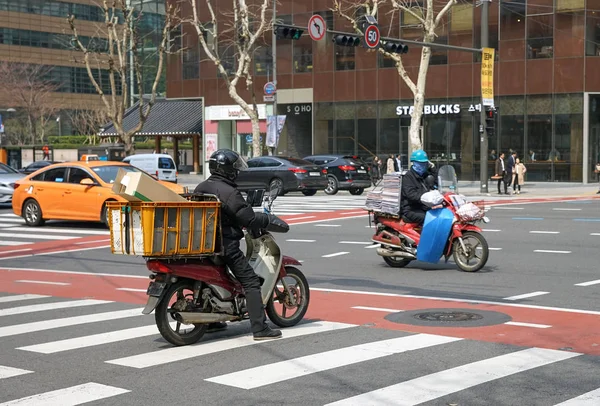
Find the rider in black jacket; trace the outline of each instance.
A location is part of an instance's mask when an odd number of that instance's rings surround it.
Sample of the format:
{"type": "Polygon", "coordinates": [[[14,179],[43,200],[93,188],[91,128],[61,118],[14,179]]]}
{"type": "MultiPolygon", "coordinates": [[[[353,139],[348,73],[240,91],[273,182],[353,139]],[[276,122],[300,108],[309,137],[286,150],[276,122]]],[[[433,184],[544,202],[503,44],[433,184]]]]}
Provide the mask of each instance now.
{"type": "MultiPolygon", "coordinates": [[[[241,249],[239,240],[244,236],[242,227],[249,229],[265,229],[270,224],[269,216],[263,213],[255,213],[252,207],[246,201],[238,190],[235,181],[240,171],[245,170],[247,166],[246,162],[234,151],[222,148],[211,155],[209,165],[211,175],[208,179],[197,186],[193,193],[202,194],[212,194],[217,196],[221,202],[221,220],[224,254],[223,258],[226,264],[243,286],[246,299],[246,304],[253,334],[255,340],[261,340],[279,338],[283,335],[280,330],[272,329],[267,325],[261,294],[261,280],[250,265],[241,249]]],[[[215,331],[226,327],[226,323],[213,323],[209,326],[209,330],[215,331]]]]}
{"type": "Polygon", "coordinates": [[[410,170],[402,177],[401,196],[401,214],[404,221],[411,223],[424,224],[426,213],[430,208],[421,202],[421,196],[425,193],[434,190],[437,180],[437,171],[433,165],[429,162],[427,154],[422,150],[416,150],[411,155],[410,159],[412,163],[410,170]]]}

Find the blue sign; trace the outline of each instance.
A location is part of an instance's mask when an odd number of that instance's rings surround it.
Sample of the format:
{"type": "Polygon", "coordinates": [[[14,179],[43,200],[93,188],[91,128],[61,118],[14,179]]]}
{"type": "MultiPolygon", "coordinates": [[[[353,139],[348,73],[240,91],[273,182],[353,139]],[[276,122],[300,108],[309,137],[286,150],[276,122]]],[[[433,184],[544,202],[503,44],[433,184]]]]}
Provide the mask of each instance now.
{"type": "Polygon", "coordinates": [[[275,94],[276,90],[276,87],[274,83],[272,82],[267,82],[264,87],[264,94],[267,95],[271,95],[275,94]]]}
{"type": "Polygon", "coordinates": [[[246,142],[247,144],[251,144],[252,142],[253,137],[252,134],[247,134],[246,137],[246,142]]]}

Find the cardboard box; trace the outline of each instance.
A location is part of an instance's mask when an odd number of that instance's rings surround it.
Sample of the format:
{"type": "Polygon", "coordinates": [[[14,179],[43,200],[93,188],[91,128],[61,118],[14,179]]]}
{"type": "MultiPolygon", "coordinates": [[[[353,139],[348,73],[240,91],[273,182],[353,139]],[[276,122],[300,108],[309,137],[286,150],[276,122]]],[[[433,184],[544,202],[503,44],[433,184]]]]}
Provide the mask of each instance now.
{"type": "Polygon", "coordinates": [[[147,202],[187,202],[187,199],[179,195],[157,181],[153,178],[146,174],[141,172],[130,172],[120,168],[113,185],[112,191],[128,201],[147,202]]]}

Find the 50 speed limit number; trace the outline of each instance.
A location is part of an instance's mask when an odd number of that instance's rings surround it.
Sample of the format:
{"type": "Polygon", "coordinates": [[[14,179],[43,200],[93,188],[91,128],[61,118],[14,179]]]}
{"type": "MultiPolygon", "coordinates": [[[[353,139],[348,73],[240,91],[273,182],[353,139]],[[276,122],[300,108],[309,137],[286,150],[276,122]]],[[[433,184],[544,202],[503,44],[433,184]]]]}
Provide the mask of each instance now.
{"type": "Polygon", "coordinates": [[[373,49],[373,48],[377,48],[379,46],[380,38],[380,32],[378,26],[374,25],[369,25],[365,30],[364,37],[365,35],[365,43],[367,47],[373,49]]]}

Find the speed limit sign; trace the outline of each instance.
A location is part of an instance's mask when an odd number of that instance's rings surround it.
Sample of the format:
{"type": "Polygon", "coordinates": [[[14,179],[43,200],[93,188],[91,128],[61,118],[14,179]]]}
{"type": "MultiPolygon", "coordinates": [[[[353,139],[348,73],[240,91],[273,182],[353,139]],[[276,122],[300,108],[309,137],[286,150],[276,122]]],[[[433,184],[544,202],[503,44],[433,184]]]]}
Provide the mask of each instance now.
{"type": "Polygon", "coordinates": [[[377,25],[370,25],[366,27],[364,34],[365,43],[368,48],[373,49],[378,47],[380,42],[380,33],[379,29],[377,25]]]}

